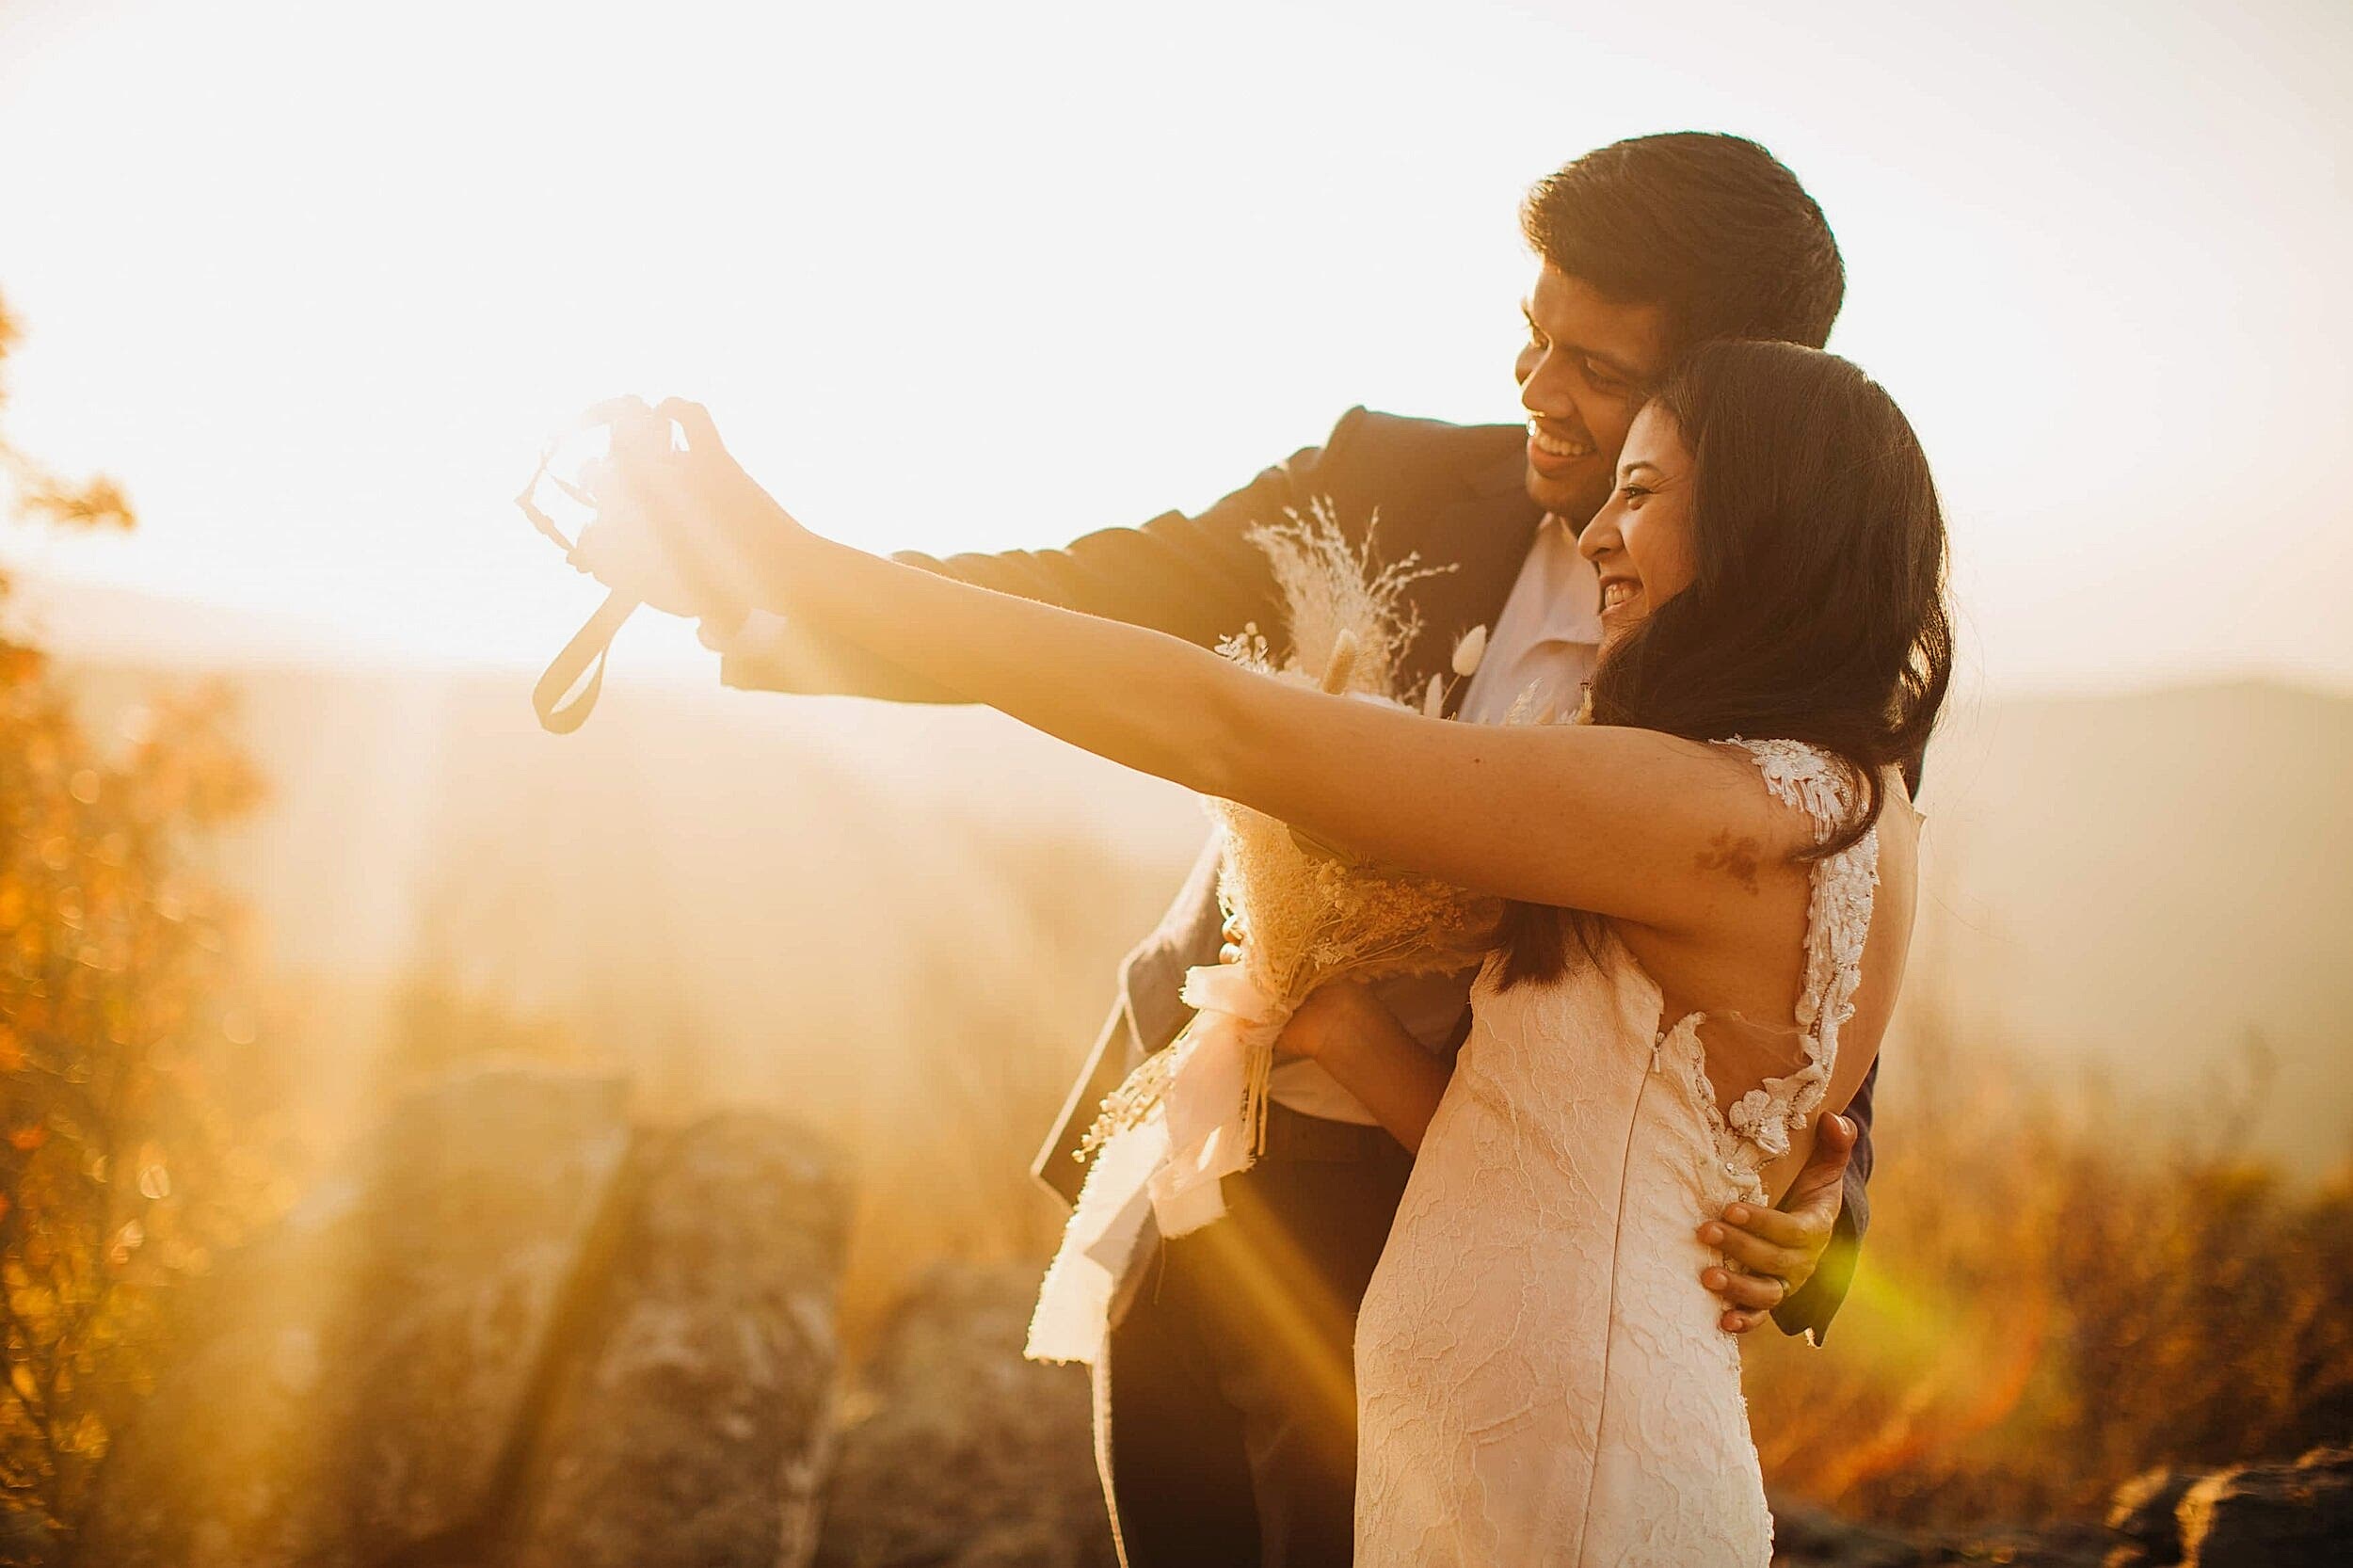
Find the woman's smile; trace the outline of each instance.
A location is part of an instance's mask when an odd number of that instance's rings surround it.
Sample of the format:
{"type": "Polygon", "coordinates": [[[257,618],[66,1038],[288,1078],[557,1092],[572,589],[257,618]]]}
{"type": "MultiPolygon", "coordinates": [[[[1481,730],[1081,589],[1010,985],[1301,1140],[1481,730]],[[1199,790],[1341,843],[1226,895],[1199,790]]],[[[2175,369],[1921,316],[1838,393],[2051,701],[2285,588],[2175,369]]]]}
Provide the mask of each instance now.
{"type": "Polygon", "coordinates": [[[1625,637],[1649,616],[1654,600],[1662,604],[1689,585],[1697,573],[1690,518],[1693,459],[1671,418],[1654,405],[1637,415],[1622,452],[1616,490],[1578,536],[1578,551],[1594,565],[1599,584],[1601,623],[1606,646],[1625,637]]]}

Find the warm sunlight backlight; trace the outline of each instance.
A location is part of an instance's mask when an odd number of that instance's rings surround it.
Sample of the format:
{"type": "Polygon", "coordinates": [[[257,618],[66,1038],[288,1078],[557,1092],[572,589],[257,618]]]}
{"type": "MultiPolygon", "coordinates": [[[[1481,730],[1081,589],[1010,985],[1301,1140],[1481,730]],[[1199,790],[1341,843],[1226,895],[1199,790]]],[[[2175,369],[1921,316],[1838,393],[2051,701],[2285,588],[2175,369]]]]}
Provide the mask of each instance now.
{"type": "MultiPolygon", "coordinates": [[[[2347,141],[2336,87],[2353,19],[2321,5],[2206,20],[2169,5],[2134,17],[2018,5],[1932,19],[1861,5],[1791,27],[1774,12],[1709,4],[1669,29],[1644,12],[1481,4],[1449,8],[1210,3],[1173,14],[1100,7],[409,7],[372,13],[250,0],[200,7],[0,8],[0,198],[15,219],[1,285],[30,330],[15,367],[21,436],[40,450],[118,472],[149,520],[137,542],[14,543],[24,565],[314,621],[322,643],[448,659],[537,660],[593,603],[504,506],[550,428],[613,392],[694,394],[795,508],[862,542],[939,549],[1041,542],[1209,500],[1322,431],[1351,403],[1472,421],[1514,417],[1509,369],[1526,269],[1513,208],[1528,181],[1593,144],[1671,125],[1740,129],[1775,148],[1818,194],[1845,245],[1853,287],[1834,344],[1886,380],[1923,428],[1954,512],[1970,660],[1994,680],[2098,683],[2245,669],[2353,679],[2353,623],[2331,612],[2353,549],[2330,515],[2346,488],[2347,217],[2336,192],[2347,141]]],[[[685,637],[632,627],[621,668],[699,659],[685,637]]]]}

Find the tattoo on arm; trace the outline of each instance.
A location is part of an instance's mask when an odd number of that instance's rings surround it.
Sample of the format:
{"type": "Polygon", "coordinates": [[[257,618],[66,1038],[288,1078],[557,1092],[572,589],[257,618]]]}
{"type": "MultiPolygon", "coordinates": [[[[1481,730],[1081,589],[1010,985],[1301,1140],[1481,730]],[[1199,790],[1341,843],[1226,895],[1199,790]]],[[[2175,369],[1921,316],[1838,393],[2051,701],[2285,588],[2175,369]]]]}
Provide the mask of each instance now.
{"type": "Polygon", "coordinates": [[[1736,835],[1729,830],[1720,830],[1707,847],[1697,858],[1698,869],[1704,872],[1722,872],[1737,880],[1745,891],[1753,894],[1759,890],[1759,873],[1761,862],[1761,845],[1754,838],[1736,835]]]}

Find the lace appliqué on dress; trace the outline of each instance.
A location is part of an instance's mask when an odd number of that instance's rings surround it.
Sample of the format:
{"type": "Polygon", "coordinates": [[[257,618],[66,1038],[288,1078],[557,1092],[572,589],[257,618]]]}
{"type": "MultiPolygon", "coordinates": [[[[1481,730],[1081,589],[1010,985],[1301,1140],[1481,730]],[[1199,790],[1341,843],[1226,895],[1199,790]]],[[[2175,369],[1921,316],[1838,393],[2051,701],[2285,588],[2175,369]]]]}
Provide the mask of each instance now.
{"type": "MultiPolygon", "coordinates": [[[[1702,1075],[1694,1088],[1707,1112],[1726,1174],[1753,1199],[1763,1200],[1756,1167],[1790,1152],[1793,1133],[1817,1112],[1833,1072],[1840,1031],[1853,1014],[1879,875],[1879,837],[1876,825],[1853,844],[1813,866],[1805,942],[1805,973],[1796,1013],[1805,1064],[1787,1076],[1769,1080],[1741,1096],[1720,1118],[1696,1037],[1697,1015],[1684,1022],[1694,1031],[1685,1061],[1702,1075]]],[[[1856,805],[1857,786],[1850,770],[1833,756],[1808,744],[1784,739],[1751,741],[1736,737],[1726,743],[1750,753],[1774,798],[1807,814],[1815,824],[1817,843],[1827,840],[1849,819],[1856,805]]]]}

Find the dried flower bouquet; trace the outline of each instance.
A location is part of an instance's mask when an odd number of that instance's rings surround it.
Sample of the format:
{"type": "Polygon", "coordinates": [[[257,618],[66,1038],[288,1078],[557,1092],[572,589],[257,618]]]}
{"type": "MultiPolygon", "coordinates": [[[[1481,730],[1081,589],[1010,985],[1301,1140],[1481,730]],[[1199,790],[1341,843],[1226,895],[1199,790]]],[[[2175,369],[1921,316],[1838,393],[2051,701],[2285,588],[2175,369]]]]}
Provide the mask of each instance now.
{"type": "MultiPolygon", "coordinates": [[[[1108,1101],[1080,1151],[1095,1161],[1031,1323],[1029,1354],[1043,1360],[1091,1360],[1098,1349],[1117,1287],[1151,1217],[1162,1235],[1180,1235],[1223,1214],[1220,1178],[1247,1168],[1261,1147],[1275,1041],[1294,1010],[1321,984],[1461,970],[1478,964],[1493,942],[1501,904],[1427,877],[1361,861],[1262,813],[1227,800],[1207,802],[1225,844],[1219,899],[1243,935],[1241,962],[1190,970],[1183,994],[1197,1015],[1175,1043],[1142,1065],[1108,1101]]],[[[1250,536],[1268,555],[1284,605],[1290,646],[1279,665],[1255,625],[1225,643],[1219,651],[1269,677],[1440,715],[1449,688],[1440,675],[1416,695],[1400,690],[1403,656],[1421,628],[1404,595],[1413,583],[1451,568],[1422,568],[1415,558],[1374,568],[1369,527],[1362,546],[1351,546],[1327,504],[1250,536]]],[[[1472,674],[1483,645],[1483,628],[1456,649],[1455,674],[1472,674]]]]}

